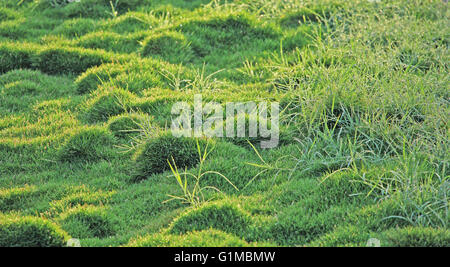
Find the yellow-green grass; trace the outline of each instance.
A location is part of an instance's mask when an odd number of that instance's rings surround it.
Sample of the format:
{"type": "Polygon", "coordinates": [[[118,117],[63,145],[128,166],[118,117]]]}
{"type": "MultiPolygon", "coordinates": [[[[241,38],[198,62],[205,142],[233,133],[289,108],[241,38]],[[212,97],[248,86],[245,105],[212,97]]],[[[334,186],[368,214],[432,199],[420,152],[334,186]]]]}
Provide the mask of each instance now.
{"type": "MultiPolygon", "coordinates": [[[[147,0],[120,1],[112,8],[109,1],[84,0],[79,3],[46,0],[30,1],[3,0],[0,6],[0,246],[64,246],[69,236],[81,239],[82,246],[365,246],[370,237],[379,239],[382,246],[449,246],[449,98],[449,9],[443,1],[354,1],[328,0],[312,1],[238,0],[234,1],[184,0],[155,1],[147,0]],[[264,151],[249,144],[246,139],[216,139],[175,138],[170,136],[171,106],[178,101],[193,103],[193,94],[202,93],[204,101],[214,101],[224,106],[227,102],[278,101],[281,107],[280,146],[264,151]],[[166,201],[193,191],[182,190],[168,163],[172,158],[179,168],[178,173],[188,172],[185,185],[192,190],[199,173],[207,173],[198,180],[205,202],[193,207],[182,201],[166,201]],[[212,152],[203,159],[199,153],[206,150],[212,152]]],[[[256,145],[260,139],[249,139],[256,145]]]]}

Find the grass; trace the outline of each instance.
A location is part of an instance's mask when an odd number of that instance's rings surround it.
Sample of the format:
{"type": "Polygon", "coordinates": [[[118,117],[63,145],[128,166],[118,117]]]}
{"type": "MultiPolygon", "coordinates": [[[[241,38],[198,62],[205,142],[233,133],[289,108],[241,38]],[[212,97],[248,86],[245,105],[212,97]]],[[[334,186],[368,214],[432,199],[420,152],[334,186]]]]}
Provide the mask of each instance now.
{"type": "Polygon", "coordinates": [[[63,246],[70,237],[81,239],[81,246],[365,246],[370,237],[379,239],[382,246],[449,246],[449,62],[449,8],[443,1],[347,1],[335,0],[305,1],[245,0],[225,1],[211,0],[127,1],[87,0],[76,2],[45,0],[27,1],[4,0],[0,4],[0,246],[63,246]],[[224,106],[227,102],[274,101],[281,103],[280,147],[268,150],[257,149],[258,139],[212,139],[174,138],[169,132],[172,105],[179,101],[192,102],[195,93],[201,93],[204,101],[214,101],[224,106]],[[205,153],[207,143],[215,148],[205,153]]]}

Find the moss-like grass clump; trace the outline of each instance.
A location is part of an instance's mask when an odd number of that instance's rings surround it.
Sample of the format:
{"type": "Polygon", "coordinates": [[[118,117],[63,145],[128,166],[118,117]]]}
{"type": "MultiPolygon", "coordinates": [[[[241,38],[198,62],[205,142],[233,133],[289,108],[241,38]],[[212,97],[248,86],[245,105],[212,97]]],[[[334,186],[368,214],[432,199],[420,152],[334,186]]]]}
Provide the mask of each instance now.
{"type": "Polygon", "coordinates": [[[33,57],[35,57],[39,48],[39,47],[33,44],[23,44],[19,46],[17,44],[11,43],[2,42],[0,45],[0,73],[4,73],[12,70],[22,68],[26,69],[32,68],[33,64],[33,57]]]}
{"type": "MultiPolygon", "coordinates": [[[[170,169],[169,160],[173,166],[174,162],[180,170],[195,167],[199,162],[199,156],[197,148],[197,139],[181,137],[175,137],[170,133],[163,133],[159,136],[148,140],[136,154],[135,156],[135,160],[138,171],[136,175],[137,178],[144,178],[154,174],[162,173],[170,169]]],[[[204,143],[202,140],[199,140],[200,145],[204,143]]]]}
{"type": "Polygon", "coordinates": [[[93,33],[87,34],[81,38],[78,43],[82,47],[90,49],[102,49],[108,51],[119,53],[130,53],[137,52],[140,46],[139,40],[139,36],[136,37],[132,36],[123,36],[119,34],[112,32],[95,32],[93,33]]]}
{"type": "MultiPolygon", "coordinates": [[[[87,246],[365,246],[372,237],[380,240],[382,246],[448,246],[449,98],[449,65],[448,4],[440,0],[425,1],[259,0],[214,1],[208,0],[80,0],[0,0],[0,213],[0,246],[65,246],[66,235],[57,225],[87,246]],[[195,94],[202,94],[203,122],[212,117],[205,106],[212,101],[225,108],[231,103],[279,104],[279,141],[274,149],[261,148],[265,129],[249,132],[251,110],[244,116],[246,130],[242,137],[176,138],[171,133],[174,103],[187,102],[191,109],[192,124],[198,120],[199,105],[192,106],[195,94]]],[[[277,129],[275,120],[266,126],[277,129]]],[[[269,118],[276,113],[269,107],[269,118]]],[[[259,117],[257,127],[265,125],[259,117]]]]}
{"type": "Polygon", "coordinates": [[[113,146],[116,141],[115,137],[107,130],[100,128],[84,128],[70,137],[61,147],[58,151],[58,159],[65,162],[73,162],[96,161],[109,158],[113,152],[113,146]]]}
{"type": "Polygon", "coordinates": [[[78,76],[75,82],[79,93],[84,94],[95,91],[100,85],[109,84],[106,86],[119,87],[125,88],[128,91],[135,93],[140,93],[145,89],[164,86],[163,76],[161,74],[166,67],[171,67],[149,59],[143,60],[133,60],[124,64],[110,63],[112,64],[104,64],[100,66],[92,67],[82,74],[78,76]]]}
{"type": "Polygon", "coordinates": [[[2,104],[0,107],[0,113],[5,114],[11,114],[11,112],[24,112],[32,110],[35,105],[69,94],[74,91],[74,87],[70,78],[64,77],[54,77],[44,74],[39,71],[25,69],[27,70],[12,70],[0,76],[0,97],[2,104]]]}
{"type": "Polygon", "coordinates": [[[5,212],[13,210],[18,210],[25,207],[24,206],[37,192],[37,188],[34,186],[25,186],[25,187],[6,189],[0,190],[0,212],[5,212]]]}
{"type": "Polygon", "coordinates": [[[80,37],[90,32],[95,31],[96,26],[96,22],[91,19],[77,18],[76,19],[68,20],[64,21],[64,23],[55,28],[52,33],[56,35],[62,35],[69,38],[75,38],[80,37]]]}
{"type": "Polygon", "coordinates": [[[139,12],[129,12],[127,13],[107,22],[104,26],[104,28],[112,31],[119,34],[126,34],[141,31],[149,30],[156,25],[157,22],[155,18],[145,13],[139,12]]]}
{"type": "Polygon", "coordinates": [[[109,120],[108,125],[108,129],[118,138],[125,138],[139,135],[141,131],[141,127],[148,127],[150,122],[148,116],[140,114],[134,113],[124,114],[113,117],[109,120]]]}
{"type": "Polygon", "coordinates": [[[91,206],[79,206],[81,207],[76,207],[67,211],[60,216],[59,221],[61,221],[62,228],[66,230],[70,234],[75,237],[80,238],[90,238],[94,237],[103,238],[110,236],[114,234],[114,230],[113,225],[104,208],[102,208],[91,206]]]}
{"type": "Polygon", "coordinates": [[[436,229],[428,227],[407,227],[405,228],[388,230],[385,234],[385,239],[387,242],[386,246],[401,247],[448,247],[450,244],[450,231],[447,229],[436,229]]]}
{"type": "Polygon", "coordinates": [[[251,218],[243,211],[238,207],[229,203],[212,203],[187,212],[176,219],[173,223],[170,228],[171,233],[181,234],[193,231],[197,231],[206,230],[211,228],[216,229],[239,236],[244,236],[247,232],[252,223],[251,218]]]}
{"type": "Polygon", "coordinates": [[[70,210],[78,206],[87,206],[85,205],[94,206],[101,206],[107,203],[110,199],[115,193],[114,191],[108,192],[99,191],[93,192],[83,185],[82,187],[77,188],[72,192],[66,196],[60,199],[55,200],[50,203],[52,213],[53,212],[60,213],[65,211],[70,210]]]}
{"type": "Polygon", "coordinates": [[[16,12],[10,9],[2,7],[0,7],[0,21],[3,21],[15,19],[19,17],[19,14],[16,12]]]}
{"type": "Polygon", "coordinates": [[[101,65],[102,63],[111,61],[110,55],[99,51],[95,51],[76,48],[51,47],[43,50],[38,54],[38,59],[34,63],[36,67],[45,73],[52,74],[80,74],[92,67],[101,65]]]}
{"type": "Polygon", "coordinates": [[[85,110],[87,120],[91,122],[104,121],[108,121],[109,118],[120,114],[127,111],[135,99],[135,95],[124,89],[120,88],[106,87],[107,88],[102,88],[92,93],[91,99],[88,100],[86,104],[86,112],[85,110]]]}
{"type": "Polygon", "coordinates": [[[185,63],[190,61],[194,55],[189,43],[184,35],[180,33],[176,32],[166,32],[168,33],[163,33],[153,36],[151,36],[144,41],[142,52],[143,56],[150,57],[160,57],[165,60],[172,63],[185,63]]]}
{"type": "Polygon", "coordinates": [[[35,217],[22,217],[14,215],[8,215],[8,216],[0,214],[0,247],[62,247],[66,245],[66,243],[69,238],[68,234],[55,224],[43,219],[35,217]]]}
{"type": "Polygon", "coordinates": [[[169,235],[164,233],[162,234],[156,234],[139,238],[131,242],[126,246],[135,247],[212,247],[248,247],[252,245],[233,235],[225,233],[221,231],[211,229],[209,230],[191,232],[184,235],[169,235]]]}

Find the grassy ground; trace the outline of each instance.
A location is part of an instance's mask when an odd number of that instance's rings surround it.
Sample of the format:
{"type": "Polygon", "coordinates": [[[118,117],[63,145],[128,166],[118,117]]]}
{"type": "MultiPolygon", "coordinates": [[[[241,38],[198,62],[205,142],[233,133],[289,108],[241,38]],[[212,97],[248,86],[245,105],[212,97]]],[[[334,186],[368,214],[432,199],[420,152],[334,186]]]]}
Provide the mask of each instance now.
{"type": "MultiPolygon", "coordinates": [[[[80,239],[83,246],[365,246],[368,238],[378,238],[383,246],[450,246],[448,205],[449,201],[449,18],[448,5],[440,1],[242,0],[170,0],[166,1],[146,0],[117,1],[87,0],[68,4],[63,0],[1,0],[0,6],[0,246],[23,245],[61,245],[71,237],[80,239]],[[246,140],[223,139],[207,140],[176,139],[167,134],[172,104],[180,100],[192,101],[194,93],[201,93],[204,99],[218,102],[267,100],[280,102],[282,108],[281,145],[276,149],[256,151],[246,140]],[[206,189],[192,197],[181,189],[166,160],[170,156],[195,176],[203,174],[197,187],[215,186],[221,193],[206,189]],[[207,158],[197,159],[197,141],[201,151],[211,151],[207,158]],[[188,199],[190,203],[171,199],[169,195],[188,199]]],[[[194,190],[196,178],[188,178],[188,190],[194,190]]]]}

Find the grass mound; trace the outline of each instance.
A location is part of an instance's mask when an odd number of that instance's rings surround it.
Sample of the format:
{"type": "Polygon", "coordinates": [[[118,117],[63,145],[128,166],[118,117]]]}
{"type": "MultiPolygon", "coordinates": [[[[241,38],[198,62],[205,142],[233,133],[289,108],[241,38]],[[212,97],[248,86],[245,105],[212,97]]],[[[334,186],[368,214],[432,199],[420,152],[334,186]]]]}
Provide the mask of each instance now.
{"type": "Polygon", "coordinates": [[[259,54],[266,50],[272,50],[279,46],[281,36],[277,29],[268,26],[262,27],[256,22],[254,18],[246,14],[233,14],[233,15],[209,17],[205,19],[199,20],[188,21],[175,28],[175,30],[183,33],[188,41],[195,55],[193,63],[201,64],[206,61],[210,64],[220,67],[228,67],[236,66],[236,62],[242,62],[242,58],[250,54],[259,54]],[[221,61],[216,57],[220,54],[221,61]]]}
{"type": "Polygon", "coordinates": [[[100,238],[104,238],[110,236],[114,234],[114,230],[110,218],[106,212],[104,208],[91,206],[80,206],[67,211],[61,215],[60,219],[62,227],[65,230],[74,237],[81,238],[91,238],[95,237],[100,238]]]}
{"type": "Polygon", "coordinates": [[[28,44],[22,43],[19,47],[17,44],[11,43],[2,42],[0,45],[0,73],[4,73],[12,70],[21,68],[24,69],[31,69],[33,65],[33,59],[36,55],[38,50],[38,46],[32,44],[28,44]]]}
{"type": "MultiPolygon", "coordinates": [[[[390,199],[383,200],[378,203],[370,205],[366,205],[348,212],[347,215],[347,221],[362,228],[372,232],[382,232],[392,228],[400,227],[401,228],[406,227],[410,224],[408,222],[402,219],[398,218],[387,218],[392,215],[397,215],[401,213],[403,203],[402,204],[399,195],[390,199]]],[[[411,207],[403,207],[407,209],[411,207]]]]}
{"type": "Polygon", "coordinates": [[[207,230],[190,232],[184,235],[178,235],[156,234],[139,238],[130,242],[127,246],[134,247],[247,247],[252,245],[233,235],[212,229],[207,230]]]}
{"type": "Polygon", "coordinates": [[[143,89],[164,86],[164,83],[162,79],[161,71],[166,68],[166,66],[148,59],[144,60],[136,60],[123,64],[114,63],[100,65],[102,66],[94,67],[89,69],[78,77],[75,82],[79,93],[83,94],[95,91],[101,84],[109,83],[109,86],[121,87],[131,92],[140,93],[143,89]]]}
{"type": "Polygon", "coordinates": [[[44,219],[35,217],[22,217],[14,215],[5,216],[0,214],[0,247],[61,247],[65,246],[67,241],[69,238],[67,234],[58,226],[44,219]]]}
{"type": "Polygon", "coordinates": [[[22,95],[33,94],[37,92],[40,86],[36,83],[28,80],[23,80],[25,81],[19,81],[5,85],[5,92],[7,95],[14,96],[20,96],[22,95]]]}
{"type": "Polygon", "coordinates": [[[8,21],[4,21],[0,22],[0,37],[16,40],[22,39],[32,34],[34,32],[27,28],[23,26],[23,20],[6,20],[8,21]]]}
{"type": "MultiPolygon", "coordinates": [[[[1,0],[0,8],[0,212],[28,215],[37,214],[57,220],[61,215],[76,214],[65,222],[68,229],[83,237],[82,246],[124,246],[135,236],[142,236],[142,245],[265,245],[267,241],[276,246],[365,246],[369,238],[378,238],[385,246],[443,246],[447,241],[448,217],[449,101],[448,4],[443,1],[387,1],[297,0],[282,1],[268,0],[189,0],[80,0],[1,0]],[[168,129],[176,115],[171,113],[174,103],[181,101],[191,104],[193,94],[202,94],[203,104],[212,101],[224,107],[231,102],[280,103],[280,139],[275,149],[261,149],[263,129],[235,138],[227,137],[209,140],[211,153],[200,166],[196,138],[173,138],[168,129]],[[185,186],[171,175],[168,161],[173,157],[179,171],[190,172],[185,186]],[[113,226],[111,234],[95,233],[97,223],[113,226]],[[193,200],[189,195],[192,188],[204,195],[193,200]]],[[[244,126],[251,124],[247,115],[244,126]]],[[[200,139],[202,149],[206,140],[200,139]]]]}
{"type": "Polygon", "coordinates": [[[18,14],[14,11],[10,9],[2,7],[0,7],[0,21],[3,21],[10,20],[18,18],[18,14]]]}
{"type": "Polygon", "coordinates": [[[124,114],[117,116],[111,118],[108,123],[108,129],[118,138],[127,138],[127,137],[139,135],[139,131],[140,127],[139,125],[145,123],[149,121],[149,119],[147,116],[140,114],[133,113],[129,114],[124,114]]]}
{"type": "MultiPolygon", "coordinates": [[[[169,159],[173,166],[173,160],[180,171],[182,170],[193,167],[199,163],[199,157],[197,147],[196,139],[183,137],[179,138],[175,137],[170,133],[162,133],[160,136],[153,138],[146,142],[140,150],[135,154],[135,160],[138,170],[137,178],[144,178],[154,174],[161,173],[170,169],[168,162],[169,159]]],[[[199,140],[201,146],[205,142],[199,140]]]]}
{"type": "Polygon", "coordinates": [[[38,71],[30,70],[13,70],[0,76],[0,84],[5,85],[11,83],[19,82],[24,80],[29,81],[36,83],[46,82],[45,81],[47,77],[38,71]]]}
{"type": "Polygon", "coordinates": [[[78,40],[78,44],[82,47],[90,49],[102,49],[108,51],[119,53],[130,53],[137,52],[140,46],[139,39],[128,36],[123,36],[119,34],[111,32],[106,32],[101,31],[87,34],[78,40]]]}
{"type": "Polygon", "coordinates": [[[422,227],[407,227],[405,228],[388,230],[384,235],[387,242],[387,246],[400,247],[446,247],[450,246],[450,230],[441,228],[441,229],[422,227]]]}
{"type": "Polygon", "coordinates": [[[143,45],[142,52],[143,56],[150,57],[160,57],[165,60],[172,63],[184,63],[188,62],[192,59],[193,55],[193,51],[191,50],[190,45],[183,34],[176,32],[165,32],[157,35],[151,36],[145,40],[143,45]]]}
{"type": "Polygon", "coordinates": [[[50,204],[52,211],[58,213],[67,211],[78,206],[93,205],[97,205],[95,206],[106,204],[109,200],[115,193],[114,191],[108,192],[101,191],[96,191],[92,192],[89,188],[83,186],[66,196],[60,199],[52,201],[50,204]]]}
{"type": "Polygon", "coordinates": [[[304,23],[320,23],[329,19],[330,15],[338,9],[340,5],[333,3],[327,3],[327,5],[320,4],[302,8],[293,12],[290,12],[282,16],[280,20],[280,24],[285,27],[298,27],[304,23]]]}
{"type": "Polygon", "coordinates": [[[222,203],[217,203],[207,204],[199,208],[191,210],[177,218],[172,224],[170,228],[170,233],[179,234],[196,231],[206,230],[212,228],[236,235],[241,237],[245,235],[252,223],[251,218],[237,206],[229,203],[222,203]]]}
{"type": "Polygon", "coordinates": [[[55,1],[39,0],[38,5],[39,9],[44,11],[46,14],[63,16],[67,18],[85,17],[92,18],[105,18],[122,14],[130,10],[137,8],[142,3],[142,0],[121,1],[117,1],[112,2],[108,0],[94,0],[72,1],[55,1]]]}
{"type": "Polygon", "coordinates": [[[52,33],[56,35],[61,35],[70,38],[77,38],[96,30],[96,21],[95,21],[91,19],[79,18],[75,18],[77,19],[67,20],[63,23],[54,29],[52,33]]]}
{"type": "Polygon", "coordinates": [[[92,94],[91,99],[88,100],[86,104],[86,111],[85,111],[87,120],[91,122],[104,121],[108,121],[109,118],[126,112],[136,97],[128,91],[120,88],[101,88],[92,94]]]}
{"type": "Polygon", "coordinates": [[[328,232],[333,230],[334,226],[340,224],[347,217],[347,213],[351,206],[349,205],[342,205],[332,206],[328,208],[322,207],[320,206],[318,211],[314,204],[319,199],[307,198],[283,210],[283,212],[278,215],[279,217],[277,223],[272,226],[271,230],[276,240],[283,240],[283,244],[291,246],[304,244],[309,242],[328,232]],[[319,209],[324,209],[323,212],[319,209]],[[315,210],[311,208],[316,208],[315,210]]]}
{"type": "Polygon", "coordinates": [[[227,16],[221,16],[209,18],[202,20],[192,21],[179,26],[180,30],[187,35],[192,43],[197,55],[204,55],[212,53],[216,49],[218,50],[230,48],[247,44],[252,40],[257,40],[270,39],[278,36],[276,29],[268,27],[264,28],[259,26],[252,17],[247,14],[235,14],[227,16]]]}
{"type": "Polygon", "coordinates": [[[69,162],[84,162],[86,161],[91,162],[109,158],[112,154],[112,146],[116,141],[113,135],[107,130],[100,128],[84,128],[72,136],[62,145],[57,154],[60,161],[69,162]]]}
{"type": "Polygon", "coordinates": [[[38,69],[45,73],[53,75],[58,74],[67,74],[78,75],[84,72],[88,69],[95,66],[99,66],[105,62],[111,62],[111,55],[103,51],[95,51],[81,48],[61,47],[56,46],[52,47],[48,47],[31,44],[22,44],[18,45],[14,43],[2,43],[0,46],[0,72],[3,73],[12,70],[21,68],[24,69],[38,69]]]}
{"type": "Polygon", "coordinates": [[[123,88],[130,92],[141,96],[145,90],[158,90],[158,86],[164,86],[160,73],[155,70],[149,70],[145,68],[140,70],[131,70],[127,73],[123,73],[119,75],[107,83],[106,86],[110,85],[111,86],[115,86],[123,88]]]}
{"type": "Polygon", "coordinates": [[[39,71],[29,70],[13,70],[0,76],[0,97],[2,104],[0,107],[0,114],[10,114],[16,112],[25,112],[32,109],[34,105],[42,101],[47,101],[54,98],[63,96],[73,91],[72,81],[65,77],[52,77],[44,74],[39,71]]]}
{"type": "Polygon", "coordinates": [[[75,82],[78,92],[81,94],[89,93],[95,91],[102,83],[107,81],[111,78],[113,78],[120,74],[123,70],[123,66],[113,63],[103,64],[101,66],[97,66],[90,68],[80,75],[77,78],[75,82]]]}
{"type": "Polygon", "coordinates": [[[355,226],[340,226],[331,232],[321,236],[312,242],[308,244],[308,246],[315,247],[362,247],[366,246],[368,240],[373,237],[378,235],[369,233],[365,229],[355,226]]]}
{"type": "Polygon", "coordinates": [[[5,212],[13,210],[19,210],[23,208],[25,203],[27,203],[31,197],[35,195],[38,189],[34,186],[26,186],[22,187],[7,189],[0,189],[0,212],[5,212]]]}
{"type": "Polygon", "coordinates": [[[111,59],[109,54],[99,51],[95,51],[77,48],[49,47],[39,52],[37,60],[34,63],[36,67],[45,73],[52,74],[80,74],[84,72],[88,69],[95,66],[99,66],[105,62],[110,62],[111,59]]]}
{"type": "MultiPolygon", "coordinates": [[[[364,200],[360,197],[369,194],[369,188],[357,179],[359,174],[352,171],[342,171],[332,175],[326,173],[322,180],[318,190],[323,195],[322,203],[328,203],[333,204],[349,202],[357,202],[359,203],[364,200]]],[[[379,170],[374,168],[367,172],[367,176],[375,177],[381,173],[379,170]]]]}
{"type": "Polygon", "coordinates": [[[114,19],[107,22],[103,27],[109,30],[119,34],[129,33],[141,31],[150,30],[156,23],[155,19],[147,14],[138,12],[127,12],[127,13],[114,19]]]}

